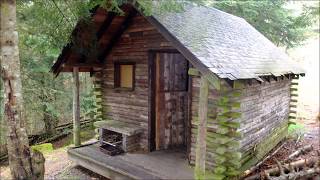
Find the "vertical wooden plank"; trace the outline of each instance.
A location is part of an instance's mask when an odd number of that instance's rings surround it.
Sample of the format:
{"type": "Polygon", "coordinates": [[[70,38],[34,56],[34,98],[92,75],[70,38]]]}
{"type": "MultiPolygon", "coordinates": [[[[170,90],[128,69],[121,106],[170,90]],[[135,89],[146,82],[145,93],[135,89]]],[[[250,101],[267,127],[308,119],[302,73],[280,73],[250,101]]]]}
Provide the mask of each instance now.
{"type": "MultiPolygon", "coordinates": [[[[188,107],[186,111],[186,117],[187,115],[185,126],[186,126],[185,131],[185,139],[187,147],[187,152],[189,163],[191,160],[191,136],[192,134],[191,129],[192,111],[192,78],[190,75],[188,78],[188,86],[187,99],[188,107]]],[[[188,68],[191,67],[190,63],[189,65],[188,63],[188,68]]]]}
{"type": "Polygon", "coordinates": [[[104,136],[103,138],[104,131],[103,133],[103,128],[99,128],[99,142],[101,146],[103,144],[103,140],[104,136]]]}
{"type": "Polygon", "coordinates": [[[123,134],[122,135],[122,147],[125,152],[127,152],[127,143],[126,145],[127,140],[127,136],[123,134]]]}
{"type": "Polygon", "coordinates": [[[160,81],[160,63],[159,54],[156,54],[156,60],[155,58],[156,64],[156,91],[156,100],[155,105],[156,113],[155,111],[156,117],[155,119],[156,123],[155,125],[156,129],[156,135],[155,139],[156,143],[156,150],[159,150],[160,148],[160,116],[159,99],[160,81]]]}
{"type": "Polygon", "coordinates": [[[154,151],[156,148],[156,116],[155,112],[156,108],[155,106],[156,104],[155,100],[156,92],[155,88],[156,84],[156,77],[155,79],[156,74],[156,70],[155,63],[156,53],[152,52],[148,52],[148,76],[149,74],[148,83],[148,87],[149,85],[148,91],[149,89],[148,98],[148,109],[149,107],[148,114],[148,121],[149,121],[148,125],[148,129],[149,139],[148,137],[149,143],[149,151],[154,151]]]}
{"type": "Polygon", "coordinates": [[[76,147],[81,145],[80,138],[80,107],[79,88],[79,69],[78,67],[74,67],[73,70],[73,136],[74,144],[76,147]]]}
{"type": "Polygon", "coordinates": [[[186,99],[187,93],[187,67],[187,63],[185,59],[179,54],[173,53],[157,53],[156,62],[156,82],[157,86],[156,91],[156,113],[158,114],[156,117],[157,133],[156,137],[157,141],[157,150],[166,149],[176,147],[180,147],[185,145],[185,122],[187,111],[187,103],[186,99]]]}
{"type": "Polygon", "coordinates": [[[209,86],[208,81],[204,76],[201,76],[200,86],[199,107],[198,112],[199,110],[199,120],[197,136],[196,154],[195,171],[196,178],[199,179],[203,178],[205,173],[205,167],[206,147],[206,138],[207,128],[206,130],[207,125],[207,121],[208,101],[208,90],[209,86]]]}

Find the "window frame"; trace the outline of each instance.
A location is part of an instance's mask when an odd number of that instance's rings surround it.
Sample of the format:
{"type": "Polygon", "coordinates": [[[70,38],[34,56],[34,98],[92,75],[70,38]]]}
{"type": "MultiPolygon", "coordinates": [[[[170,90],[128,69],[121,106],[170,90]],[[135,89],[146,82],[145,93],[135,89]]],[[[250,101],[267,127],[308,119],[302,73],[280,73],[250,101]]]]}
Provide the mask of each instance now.
{"type": "Polygon", "coordinates": [[[114,62],[114,89],[118,90],[129,91],[134,91],[135,87],[135,77],[136,63],[134,62],[114,62]],[[120,66],[122,65],[132,65],[132,86],[131,88],[125,87],[121,87],[121,70],[120,66]]]}

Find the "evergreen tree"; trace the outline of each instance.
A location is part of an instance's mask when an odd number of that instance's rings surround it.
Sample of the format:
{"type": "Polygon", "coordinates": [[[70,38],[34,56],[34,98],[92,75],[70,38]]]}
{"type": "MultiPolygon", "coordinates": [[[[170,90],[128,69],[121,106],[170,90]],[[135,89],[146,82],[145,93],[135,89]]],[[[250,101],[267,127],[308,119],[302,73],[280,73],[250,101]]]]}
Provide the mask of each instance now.
{"type": "Polygon", "coordinates": [[[253,1],[249,1],[234,0],[230,1],[214,1],[213,6],[221,10],[229,13],[243,18],[252,25],[260,32],[266,36],[270,40],[278,46],[284,46],[287,48],[291,48],[295,46],[301,45],[307,37],[307,33],[318,18],[319,16],[319,2],[315,2],[313,5],[304,7],[302,12],[298,15],[292,10],[286,7],[288,1],[284,0],[273,0],[253,1]]]}

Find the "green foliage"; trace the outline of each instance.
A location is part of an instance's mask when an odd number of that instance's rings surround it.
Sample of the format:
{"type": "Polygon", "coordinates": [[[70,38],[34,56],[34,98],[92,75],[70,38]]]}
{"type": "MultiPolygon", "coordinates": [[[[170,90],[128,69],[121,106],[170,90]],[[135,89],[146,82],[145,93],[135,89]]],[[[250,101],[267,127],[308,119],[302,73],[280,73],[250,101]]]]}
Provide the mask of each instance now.
{"type": "Polygon", "coordinates": [[[43,143],[45,144],[35,145],[31,147],[33,149],[31,150],[36,150],[41,152],[44,153],[48,153],[53,151],[54,149],[53,150],[53,145],[50,143],[43,143]]]}
{"type": "Polygon", "coordinates": [[[95,98],[93,92],[93,90],[92,90],[88,92],[84,92],[81,98],[80,104],[80,108],[83,114],[89,113],[95,110],[95,98]]]}
{"type": "MultiPolygon", "coordinates": [[[[17,11],[19,39],[19,46],[21,66],[21,74],[25,111],[29,135],[48,133],[52,133],[55,126],[60,123],[70,122],[72,118],[72,76],[63,74],[56,78],[49,72],[51,67],[57,58],[62,48],[69,39],[70,34],[78,19],[86,19],[90,16],[89,9],[93,8],[96,4],[88,1],[76,0],[71,1],[51,0],[25,0],[21,1],[17,1],[17,11]]],[[[91,95],[92,83],[90,78],[86,75],[80,74],[80,81],[86,81],[81,86],[81,101],[82,113],[85,113],[91,109],[94,104],[91,95]]],[[[1,129],[5,129],[3,118],[3,86],[0,78],[0,128],[0,140],[4,140],[5,134],[1,129]]]]}
{"type": "MultiPolygon", "coordinates": [[[[85,142],[95,137],[96,134],[94,126],[88,126],[90,127],[83,128],[80,132],[80,138],[82,142],[85,142]]],[[[69,134],[65,139],[64,137],[64,143],[63,141],[62,147],[66,147],[73,144],[73,134],[69,134]]]]}
{"type": "Polygon", "coordinates": [[[300,45],[307,37],[307,33],[310,29],[310,28],[319,17],[319,3],[314,3],[314,5],[309,7],[305,6],[302,13],[296,15],[294,11],[287,8],[286,9],[287,1],[283,0],[274,0],[252,1],[248,1],[235,0],[231,1],[216,1],[212,5],[224,11],[235,15],[243,18],[256,28],[260,32],[277,45],[282,46],[289,48],[300,45]]]}
{"type": "Polygon", "coordinates": [[[199,168],[195,168],[194,171],[194,175],[196,180],[200,180],[205,179],[205,172],[204,172],[200,169],[199,168]]]}
{"type": "Polygon", "coordinates": [[[303,136],[303,134],[304,134],[306,130],[303,124],[297,123],[295,124],[290,124],[288,128],[288,136],[292,138],[298,138],[299,136],[303,136]]]}

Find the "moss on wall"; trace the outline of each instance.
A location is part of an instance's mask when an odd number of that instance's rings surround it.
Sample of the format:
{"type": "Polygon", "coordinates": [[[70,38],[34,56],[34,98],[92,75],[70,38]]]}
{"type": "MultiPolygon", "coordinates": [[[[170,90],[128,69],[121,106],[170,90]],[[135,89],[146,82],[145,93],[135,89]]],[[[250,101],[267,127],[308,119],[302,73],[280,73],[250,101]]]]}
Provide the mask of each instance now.
{"type": "Polygon", "coordinates": [[[241,97],[241,91],[236,89],[224,88],[224,85],[219,92],[219,97],[216,103],[217,113],[213,118],[208,118],[208,124],[212,125],[215,127],[213,131],[208,131],[206,139],[207,141],[207,151],[214,153],[212,160],[214,163],[214,167],[211,169],[207,169],[205,173],[205,179],[231,179],[239,175],[240,171],[241,163],[240,164],[241,154],[239,151],[240,144],[238,139],[242,136],[237,130],[240,126],[238,120],[241,116],[241,112],[237,112],[240,107],[240,102],[237,100],[240,95],[241,97]]]}
{"type": "Polygon", "coordinates": [[[270,133],[270,135],[265,138],[258,144],[254,147],[248,151],[242,154],[241,163],[241,171],[247,170],[248,168],[257,163],[269,152],[282,140],[286,137],[288,130],[288,122],[286,122],[281,124],[270,133]]]}

